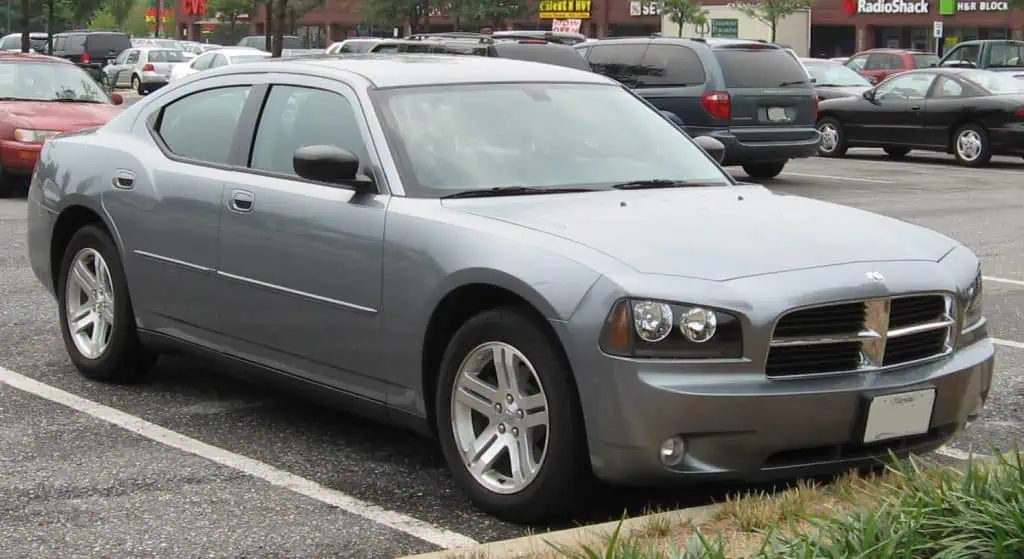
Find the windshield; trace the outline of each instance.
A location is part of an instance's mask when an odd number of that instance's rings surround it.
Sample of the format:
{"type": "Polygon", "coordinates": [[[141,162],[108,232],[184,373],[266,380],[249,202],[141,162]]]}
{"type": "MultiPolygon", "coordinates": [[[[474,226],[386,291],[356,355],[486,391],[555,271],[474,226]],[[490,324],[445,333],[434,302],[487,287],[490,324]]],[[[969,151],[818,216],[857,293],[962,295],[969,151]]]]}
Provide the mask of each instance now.
{"type": "Polygon", "coordinates": [[[814,85],[821,86],[838,86],[842,87],[851,86],[863,86],[870,87],[871,84],[862,76],[848,67],[835,63],[806,63],[805,65],[812,77],[816,80],[814,85]]]}
{"type": "Polygon", "coordinates": [[[994,94],[1015,94],[1024,93],[1024,80],[1016,78],[1009,74],[998,72],[981,71],[980,70],[962,72],[961,77],[973,83],[994,94]]]}
{"type": "Polygon", "coordinates": [[[619,86],[594,84],[513,83],[394,88],[373,93],[391,143],[397,146],[402,177],[410,196],[435,197],[460,191],[506,186],[518,186],[538,189],[575,187],[606,188],[618,183],[656,179],[719,185],[733,184],[732,179],[685,134],[654,110],[619,86]]]}
{"type": "Polygon", "coordinates": [[[0,63],[0,98],[35,101],[74,100],[86,102],[110,103],[110,100],[100,87],[87,73],[76,66],[68,64],[43,62],[15,62],[13,63],[0,63]]]}
{"type": "Polygon", "coordinates": [[[1024,67],[1024,43],[993,43],[989,47],[986,67],[997,67],[1001,68],[1010,67],[1024,67]]]}
{"type": "Polygon", "coordinates": [[[175,50],[168,49],[164,50],[150,50],[147,58],[149,62],[162,63],[175,63],[187,61],[183,50],[175,50]]]}

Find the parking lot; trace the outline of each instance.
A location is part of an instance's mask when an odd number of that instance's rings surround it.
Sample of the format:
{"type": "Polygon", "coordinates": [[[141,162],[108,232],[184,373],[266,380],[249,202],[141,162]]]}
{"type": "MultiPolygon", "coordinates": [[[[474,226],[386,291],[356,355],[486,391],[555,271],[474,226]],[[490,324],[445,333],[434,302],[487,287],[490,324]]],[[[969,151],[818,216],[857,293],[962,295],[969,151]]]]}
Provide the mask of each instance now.
{"type": "MultiPolygon", "coordinates": [[[[0,200],[0,276],[4,295],[0,303],[0,479],[0,545],[5,557],[82,556],[238,557],[297,556],[390,557],[523,535],[527,529],[499,522],[475,511],[454,487],[439,453],[430,441],[226,377],[207,364],[181,358],[165,359],[147,382],[128,388],[83,381],[70,366],[58,329],[56,306],[34,279],[25,256],[25,200],[0,200]]],[[[779,178],[763,183],[777,193],[806,196],[858,207],[933,228],[962,241],[980,255],[986,276],[986,311],[997,346],[997,377],[989,404],[978,422],[934,458],[956,464],[971,450],[988,454],[992,443],[1006,449],[1024,436],[1024,159],[996,157],[987,169],[957,167],[949,156],[912,152],[905,162],[886,159],[880,150],[852,150],[846,160],[808,159],[791,163],[779,178]]],[[[674,492],[612,489],[603,492],[587,522],[617,518],[625,505],[634,510],[704,504],[735,488],[706,487],[674,492]]]]}

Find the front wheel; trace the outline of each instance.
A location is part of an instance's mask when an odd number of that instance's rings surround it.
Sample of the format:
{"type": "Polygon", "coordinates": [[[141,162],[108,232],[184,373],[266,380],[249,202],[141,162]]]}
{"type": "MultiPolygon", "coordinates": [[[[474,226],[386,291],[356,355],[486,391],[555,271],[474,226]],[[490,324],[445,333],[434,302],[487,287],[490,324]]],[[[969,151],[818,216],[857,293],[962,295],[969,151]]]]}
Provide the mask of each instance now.
{"type": "Polygon", "coordinates": [[[142,376],[155,362],[155,354],[143,347],[138,337],[134,314],[122,265],[116,246],[106,231],[94,225],[88,225],[76,232],[63,255],[57,289],[61,330],[67,351],[75,367],[83,376],[95,380],[114,382],[130,382],[142,376]]]}
{"type": "Polygon", "coordinates": [[[780,174],[787,162],[779,163],[760,163],[746,164],[742,166],[745,173],[750,177],[756,179],[770,179],[774,178],[780,174]]]}
{"type": "Polygon", "coordinates": [[[841,157],[847,153],[847,147],[842,126],[837,119],[830,117],[824,117],[818,121],[816,127],[821,135],[821,140],[818,146],[818,154],[823,157],[841,157]]]}
{"type": "Polygon", "coordinates": [[[561,518],[574,512],[584,492],[582,484],[589,480],[587,450],[582,415],[571,371],[555,340],[550,339],[539,321],[515,307],[486,311],[470,319],[457,331],[443,356],[436,394],[437,426],[442,450],[455,479],[479,509],[510,522],[530,523],[561,518]]]}
{"type": "Polygon", "coordinates": [[[978,167],[986,165],[992,157],[991,149],[987,133],[983,127],[973,123],[969,123],[962,126],[953,134],[953,153],[958,163],[963,166],[972,167],[978,167]]]}

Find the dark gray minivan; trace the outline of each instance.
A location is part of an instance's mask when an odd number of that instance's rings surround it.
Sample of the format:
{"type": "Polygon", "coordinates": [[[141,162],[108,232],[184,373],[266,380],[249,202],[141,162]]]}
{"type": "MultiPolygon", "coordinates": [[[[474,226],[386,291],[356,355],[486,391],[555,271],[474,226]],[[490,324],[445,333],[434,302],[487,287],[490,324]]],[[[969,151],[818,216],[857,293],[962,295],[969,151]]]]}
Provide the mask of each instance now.
{"type": "Polygon", "coordinates": [[[683,122],[686,130],[691,136],[709,135],[721,141],[726,147],[723,165],[740,165],[751,178],[764,179],[776,177],[790,159],[814,156],[821,136],[816,130],[817,98],[810,77],[797,58],[785,49],[773,44],[747,40],[725,39],[680,39],[657,37],[623,37],[578,44],[574,47],[588,62],[592,70],[622,82],[661,110],[675,113],[683,122]]]}

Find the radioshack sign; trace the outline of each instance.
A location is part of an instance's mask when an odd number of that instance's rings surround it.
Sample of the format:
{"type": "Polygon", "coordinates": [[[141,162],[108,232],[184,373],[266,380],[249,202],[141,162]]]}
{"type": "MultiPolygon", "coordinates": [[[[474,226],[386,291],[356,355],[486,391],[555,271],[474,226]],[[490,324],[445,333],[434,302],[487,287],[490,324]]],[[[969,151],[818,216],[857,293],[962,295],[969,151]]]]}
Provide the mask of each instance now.
{"type": "Polygon", "coordinates": [[[930,3],[926,0],[845,0],[844,5],[845,10],[849,15],[860,14],[927,14],[930,9],[930,3]]]}

